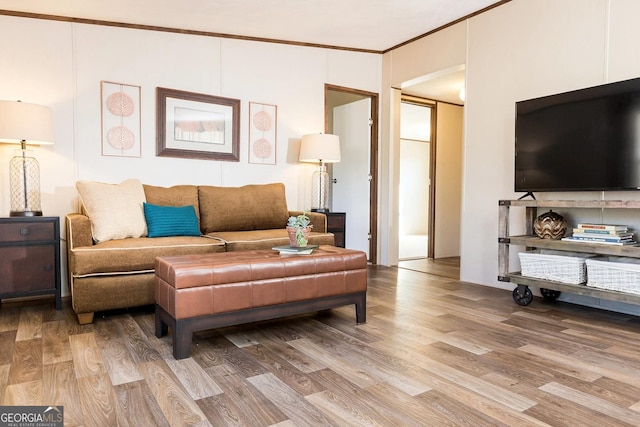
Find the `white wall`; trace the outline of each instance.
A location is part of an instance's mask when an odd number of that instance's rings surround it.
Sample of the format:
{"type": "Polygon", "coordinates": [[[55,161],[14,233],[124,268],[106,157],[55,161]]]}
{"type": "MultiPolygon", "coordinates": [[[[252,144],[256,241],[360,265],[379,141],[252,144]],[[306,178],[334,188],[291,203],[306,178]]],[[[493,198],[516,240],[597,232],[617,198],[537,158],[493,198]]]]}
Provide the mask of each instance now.
{"type": "Polygon", "coordinates": [[[455,68],[465,64],[466,52],[466,22],[455,25],[384,54],[382,64],[382,105],[381,124],[382,128],[380,144],[379,163],[380,178],[379,193],[380,206],[379,213],[379,233],[380,241],[379,248],[380,260],[383,265],[398,265],[398,216],[399,190],[398,186],[400,163],[400,140],[399,125],[401,89],[405,83],[433,73],[455,68]]]}
{"type": "Polygon", "coordinates": [[[495,284],[497,256],[497,201],[501,198],[513,198],[514,116],[514,103],[519,100],[602,83],[604,78],[605,0],[587,1],[573,0],[558,2],[545,1],[531,2],[516,0],[470,21],[468,38],[465,165],[463,231],[461,262],[461,279],[480,283],[495,284]]]}
{"type": "MultiPolygon", "coordinates": [[[[470,21],[467,71],[465,199],[465,214],[463,218],[463,236],[474,236],[463,240],[462,255],[464,260],[461,275],[462,280],[484,283],[495,283],[496,236],[497,224],[495,217],[498,198],[513,198],[514,114],[514,105],[516,101],[639,76],[640,72],[635,55],[631,54],[639,31],[625,21],[627,16],[640,13],[640,4],[632,1],[602,0],[553,2],[549,1],[531,2],[516,0],[470,21]]],[[[583,193],[537,194],[537,198],[638,198],[638,193],[617,194],[583,193]]]]}
{"type": "MultiPolygon", "coordinates": [[[[291,209],[309,209],[311,201],[310,185],[313,166],[297,162],[299,139],[302,134],[324,131],[324,85],[327,83],[380,93],[382,59],[380,55],[218,38],[0,16],[0,49],[4,63],[0,69],[0,100],[18,100],[47,105],[53,109],[56,144],[33,149],[41,167],[42,208],[45,216],[62,216],[77,209],[75,181],[81,179],[116,183],[128,178],[138,178],[145,183],[167,186],[184,183],[236,186],[254,183],[285,182],[288,202],[291,209]],[[155,87],[162,87],[241,99],[240,162],[230,162],[156,157],[155,87]],[[108,157],[101,155],[100,84],[102,80],[141,86],[141,122],[142,158],[108,157]],[[277,105],[277,165],[248,164],[248,101],[277,105]]],[[[7,215],[10,207],[8,167],[0,166],[0,215],[7,215]]],[[[8,165],[16,146],[0,145],[0,165],[8,165]]]]}
{"type": "MultiPolygon", "coordinates": [[[[635,21],[640,14],[640,2],[633,0],[514,0],[385,55],[383,71],[383,87],[399,87],[405,80],[466,63],[466,95],[464,125],[464,150],[461,261],[461,280],[481,284],[511,289],[514,285],[497,282],[497,204],[499,199],[509,199],[522,195],[513,193],[514,119],[514,105],[516,101],[640,76],[640,56],[636,54],[636,42],[640,37],[640,28],[635,21]]],[[[537,198],[606,199],[639,199],[639,192],[605,193],[586,193],[536,194],[537,198]]],[[[392,154],[396,142],[391,138],[384,142],[386,151],[392,154]]],[[[394,117],[393,110],[389,111],[384,126],[390,126],[394,117]]],[[[628,222],[638,222],[636,213],[628,222]]],[[[388,192],[393,193],[393,184],[389,184],[388,192]]],[[[393,163],[387,169],[393,170],[393,163]]]]}
{"type": "MultiPolygon", "coordinates": [[[[426,235],[428,226],[428,189],[429,177],[430,145],[428,141],[400,139],[400,160],[401,168],[400,172],[399,201],[399,235],[426,235]]],[[[426,241],[423,253],[426,254],[426,241]]]]}
{"type": "MultiPolygon", "coordinates": [[[[72,143],[73,137],[74,92],[72,36],[71,27],[50,22],[0,17],[0,50],[3,60],[0,69],[0,100],[18,100],[46,105],[52,108],[55,126],[56,145],[39,147],[30,146],[40,164],[42,207],[45,215],[56,216],[73,208],[72,200],[74,191],[69,190],[74,181],[75,172],[73,147],[72,143]],[[31,32],[25,27],[32,27],[31,32]]],[[[9,179],[8,167],[10,159],[18,146],[0,144],[0,215],[7,216],[10,210],[9,179]]]]}

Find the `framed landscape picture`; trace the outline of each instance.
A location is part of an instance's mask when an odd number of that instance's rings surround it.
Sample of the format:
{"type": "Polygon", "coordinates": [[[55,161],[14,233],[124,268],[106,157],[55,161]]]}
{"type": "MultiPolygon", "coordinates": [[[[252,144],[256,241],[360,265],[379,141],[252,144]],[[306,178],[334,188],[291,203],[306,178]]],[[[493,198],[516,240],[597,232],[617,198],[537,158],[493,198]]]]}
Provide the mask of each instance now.
{"type": "Polygon", "coordinates": [[[240,100],[158,87],[157,92],[157,156],[215,160],[230,161],[239,161],[239,140],[240,100]]]}

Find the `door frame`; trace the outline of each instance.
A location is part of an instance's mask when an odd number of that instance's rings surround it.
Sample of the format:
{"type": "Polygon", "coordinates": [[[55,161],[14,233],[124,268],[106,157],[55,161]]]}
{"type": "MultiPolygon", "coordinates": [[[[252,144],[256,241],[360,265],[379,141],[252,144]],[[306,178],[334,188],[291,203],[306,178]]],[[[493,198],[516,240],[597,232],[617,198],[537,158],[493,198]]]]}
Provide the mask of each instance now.
{"type": "Polygon", "coordinates": [[[369,262],[372,264],[377,264],[377,234],[378,212],[378,139],[379,107],[379,94],[374,92],[365,91],[341,86],[333,85],[325,83],[325,132],[329,134],[329,118],[332,113],[330,105],[328,101],[329,92],[340,92],[358,96],[362,98],[370,98],[370,153],[369,169],[370,173],[369,188],[370,188],[369,195],[369,262]]]}
{"type": "Polygon", "coordinates": [[[428,195],[427,230],[427,258],[434,259],[435,255],[435,238],[436,186],[436,177],[437,129],[437,102],[426,98],[405,94],[401,94],[401,98],[400,102],[410,103],[431,108],[430,121],[429,161],[429,188],[427,189],[428,195]]]}

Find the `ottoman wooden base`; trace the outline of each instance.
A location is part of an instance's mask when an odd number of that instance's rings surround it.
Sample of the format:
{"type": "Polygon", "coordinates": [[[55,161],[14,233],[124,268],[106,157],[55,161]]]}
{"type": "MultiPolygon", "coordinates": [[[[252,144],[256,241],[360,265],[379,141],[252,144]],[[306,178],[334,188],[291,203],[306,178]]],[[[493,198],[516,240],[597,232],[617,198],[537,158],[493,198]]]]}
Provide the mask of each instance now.
{"type": "Polygon", "coordinates": [[[173,355],[175,359],[181,359],[189,357],[192,338],[194,332],[272,319],[340,307],[346,305],[355,304],[356,316],[356,323],[366,323],[366,292],[352,294],[343,295],[271,306],[267,306],[237,311],[177,320],[175,319],[161,307],[157,303],[155,307],[156,337],[162,337],[168,333],[168,326],[173,329],[173,355]]]}
{"type": "Polygon", "coordinates": [[[170,326],[173,331],[173,354],[176,359],[181,359],[189,356],[193,332],[329,309],[351,304],[355,304],[357,324],[366,322],[366,298],[367,282],[365,253],[331,246],[322,246],[309,255],[281,255],[276,251],[250,251],[188,256],[160,257],[156,259],[154,291],[156,304],[156,337],[167,335],[170,326]]]}

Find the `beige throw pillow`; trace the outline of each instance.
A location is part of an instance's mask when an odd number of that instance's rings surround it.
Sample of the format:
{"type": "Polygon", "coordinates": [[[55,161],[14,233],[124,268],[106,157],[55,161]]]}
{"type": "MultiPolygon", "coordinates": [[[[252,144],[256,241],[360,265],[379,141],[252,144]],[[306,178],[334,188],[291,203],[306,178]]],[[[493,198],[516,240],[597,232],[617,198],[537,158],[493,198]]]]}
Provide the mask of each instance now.
{"type": "Polygon", "coordinates": [[[147,235],[147,227],[142,204],[146,201],[142,183],[134,178],[117,184],[83,181],[77,181],[76,186],[86,213],[90,219],[93,238],[97,243],[109,240],[133,237],[142,237],[147,235]]]}

